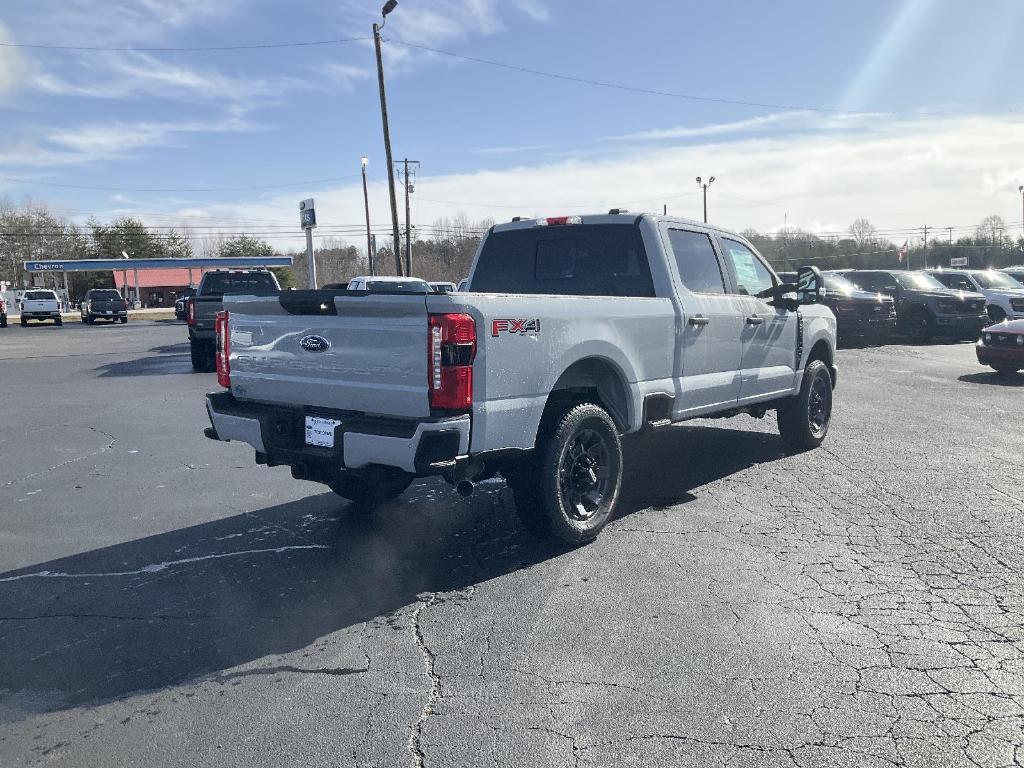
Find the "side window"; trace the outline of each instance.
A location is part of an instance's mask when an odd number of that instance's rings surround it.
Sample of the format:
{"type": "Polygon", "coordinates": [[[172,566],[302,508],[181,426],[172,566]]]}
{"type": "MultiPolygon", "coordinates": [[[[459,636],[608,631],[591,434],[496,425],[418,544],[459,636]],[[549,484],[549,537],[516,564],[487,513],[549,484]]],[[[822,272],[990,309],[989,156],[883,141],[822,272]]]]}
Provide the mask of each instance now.
{"type": "Polygon", "coordinates": [[[883,284],[880,276],[874,273],[868,273],[866,274],[856,274],[851,278],[853,282],[865,291],[877,292],[883,284]]]}
{"type": "Polygon", "coordinates": [[[719,294],[725,293],[725,285],[720,265],[710,238],[707,234],[676,229],[669,229],[669,240],[682,282],[691,292],[719,294]]]}
{"type": "Polygon", "coordinates": [[[735,240],[724,238],[722,241],[733,267],[737,283],[737,293],[754,296],[763,291],[772,288],[774,283],[771,272],[749,248],[735,240]]]}
{"type": "Polygon", "coordinates": [[[936,273],[932,275],[938,281],[947,287],[954,287],[955,281],[956,278],[952,275],[945,273],[936,273]]]}

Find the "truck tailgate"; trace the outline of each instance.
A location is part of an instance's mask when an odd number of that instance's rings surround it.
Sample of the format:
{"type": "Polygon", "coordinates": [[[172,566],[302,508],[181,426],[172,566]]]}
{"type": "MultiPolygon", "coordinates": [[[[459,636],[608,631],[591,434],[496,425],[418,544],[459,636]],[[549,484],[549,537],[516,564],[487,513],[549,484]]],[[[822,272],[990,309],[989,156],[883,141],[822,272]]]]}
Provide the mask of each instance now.
{"type": "Polygon", "coordinates": [[[272,297],[224,296],[224,308],[230,313],[232,393],[240,399],[343,411],[353,411],[413,418],[429,416],[427,357],[428,324],[425,295],[349,295],[328,291],[287,291],[272,297]]]}

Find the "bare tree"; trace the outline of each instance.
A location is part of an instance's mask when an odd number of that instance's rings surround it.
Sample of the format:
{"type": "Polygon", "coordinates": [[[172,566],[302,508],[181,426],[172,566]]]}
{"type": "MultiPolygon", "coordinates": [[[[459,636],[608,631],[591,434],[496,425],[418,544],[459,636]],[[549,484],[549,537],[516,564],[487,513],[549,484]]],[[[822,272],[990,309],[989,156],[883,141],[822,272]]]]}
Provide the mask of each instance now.
{"type": "Polygon", "coordinates": [[[852,236],[858,248],[862,248],[876,239],[877,229],[865,218],[858,218],[849,226],[848,230],[852,236]]]}

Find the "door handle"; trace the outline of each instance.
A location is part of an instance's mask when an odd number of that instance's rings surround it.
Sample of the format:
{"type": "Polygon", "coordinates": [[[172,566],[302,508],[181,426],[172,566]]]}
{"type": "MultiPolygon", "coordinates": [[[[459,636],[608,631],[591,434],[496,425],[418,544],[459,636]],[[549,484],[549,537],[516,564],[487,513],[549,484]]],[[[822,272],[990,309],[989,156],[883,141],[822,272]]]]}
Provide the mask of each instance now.
{"type": "Polygon", "coordinates": [[[702,327],[708,325],[709,319],[702,315],[693,315],[688,320],[688,324],[692,326],[698,327],[702,327]]]}
{"type": "Polygon", "coordinates": [[[755,326],[760,325],[764,323],[764,318],[759,317],[756,315],[752,315],[745,318],[746,325],[755,326]]]}

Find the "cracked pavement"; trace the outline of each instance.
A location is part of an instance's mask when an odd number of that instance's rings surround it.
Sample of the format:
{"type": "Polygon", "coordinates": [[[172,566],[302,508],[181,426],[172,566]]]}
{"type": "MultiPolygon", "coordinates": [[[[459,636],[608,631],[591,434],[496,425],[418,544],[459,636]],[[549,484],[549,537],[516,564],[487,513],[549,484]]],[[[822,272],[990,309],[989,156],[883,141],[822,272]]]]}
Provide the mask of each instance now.
{"type": "Polygon", "coordinates": [[[0,367],[5,387],[0,449],[0,765],[454,766],[1008,766],[1024,764],[1024,580],[1021,397],[1024,378],[1002,379],[978,366],[968,343],[841,350],[833,429],[822,450],[787,456],[769,418],[701,421],[627,441],[623,511],[595,544],[571,551],[534,542],[518,525],[501,482],[486,482],[467,500],[436,480],[423,480],[367,521],[321,486],[292,480],[286,469],[255,468],[247,446],[206,441],[202,393],[216,388],[213,375],[191,373],[181,324],[136,323],[123,326],[10,329],[0,336],[0,367]]]}

